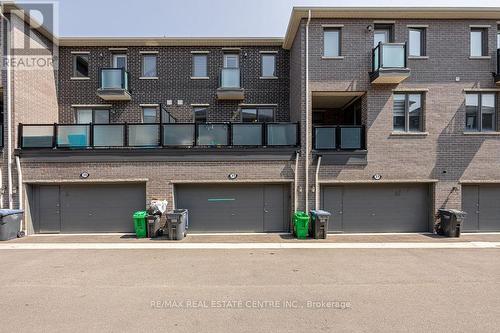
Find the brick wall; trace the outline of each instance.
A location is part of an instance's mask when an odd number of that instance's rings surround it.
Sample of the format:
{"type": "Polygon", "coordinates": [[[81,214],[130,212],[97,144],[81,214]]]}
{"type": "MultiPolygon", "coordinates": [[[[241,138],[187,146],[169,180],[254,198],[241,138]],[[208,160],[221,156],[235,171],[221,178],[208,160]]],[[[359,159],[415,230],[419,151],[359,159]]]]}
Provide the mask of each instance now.
{"type": "MultiPolygon", "coordinates": [[[[242,73],[242,86],[245,90],[245,99],[241,101],[217,101],[215,92],[219,86],[219,78],[223,60],[223,47],[129,47],[126,52],[128,59],[128,69],[130,76],[131,101],[113,103],[111,117],[113,122],[141,122],[141,104],[161,103],[166,106],[168,100],[172,100],[174,105],[166,107],[179,121],[192,122],[192,104],[209,104],[208,121],[212,122],[233,121],[240,121],[239,104],[277,104],[276,113],[276,121],[289,122],[289,52],[278,47],[241,47],[240,58],[240,66],[242,73]],[[158,51],[158,80],[141,80],[141,51],[158,51]],[[261,59],[259,51],[278,51],[276,59],[278,80],[260,80],[261,68],[261,59]],[[209,80],[192,80],[192,51],[208,51],[208,70],[209,80]],[[183,106],[177,106],[177,100],[183,100],[183,106]]],[[[71,106],[77,104],[111,104],[96,96],[99,85],[98,74],[100,68],[111,67],[112,51],[105,47],[61,47],[60,52],[61,56],[59,81],[60,85],[59,108],[60,121],[66,123],[74,122],[74,110],[71,106]],[[72,51],[90,51],[90,80],[71,80],[72,72],[72,51]]]]}
{"type": "MultiPolygon", "coordinates": [[[[465,89],[496,88],[491,74],[496,68],[496,44],[497,22],[485,20],[395,20],[395,42],[406,42],[408,33],[407,25],[416,24],[427,25],[427,51],[428,59],[408,60],[412,75],[398,86],[375,86],[370,83],[368,72],[371,68],[371,50],[373,46],[373,33],[367,32],[367,26],[375,22],[371,20],[313,19],[310,26],[310,91],[366,91],[363,103],[363,122],[367,127],[368,162],[366,166],[344,166],[322,165],[320,180],[357,181],[371,182],[372,176],[377,173],[383,175],[383,180],[437,180],[434,206],[438,208],[442,206],[461,208],[460,181],[500,180],[500,153],[500,136],[497,132],[492,135],[480,134],[470,135],[464,134],[465,116],[465,89]],[[392,97],[394,89],[418,89],[426,91],[424,108],[426,136],[392,136],[392,97]],[[469,59],[469,25],[490,25],[488,39],[491,59],[469,59]],[[342,59],[323,59],[323,24],[342,24],[342,59]],[[458,192],[452,187],[458,187],[458,192]]],[[[292,99],[291,110],[299,108],[305,113],[304,95],[300,101],[292,99]]],[[[291,71],[291,82],[305,79],[305,74],[291,71]]],[[[306,23],[303,19],[296,38],[302,38],[306,23]]],[[[314,180],[315,167],[310,169],[310,179],[314,180]]],[[[314,204],[314,196],[310,194],[310,205],[314,204]]]]}

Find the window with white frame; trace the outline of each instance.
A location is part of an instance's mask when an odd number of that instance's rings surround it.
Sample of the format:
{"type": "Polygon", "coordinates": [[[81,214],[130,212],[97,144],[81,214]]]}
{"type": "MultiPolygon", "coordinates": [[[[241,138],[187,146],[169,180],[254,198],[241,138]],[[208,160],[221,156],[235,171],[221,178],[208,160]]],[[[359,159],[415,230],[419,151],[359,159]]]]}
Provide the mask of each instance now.
{"type": "Polygon", "coordinates": [[[271,78],[276,77],[276,55],[274,54],[267,54],[263,53],[261,56],[261,77],[267,78],[271,78]]]}
{"type": "Polygon", "coordinates": [[[496,131],[496,93],[466,93],[466,110],[465,131],[496,131]]]}
{"type": "Polygon", "coordinates": [[[151,107],[143,107],[142,112],[143,110],[142,118],[142,122],[145,123],[156,123],[158,118],[158,108],[153,106],[151,107]]]}
{"type": "Polygon", "coordinates": [[[157,55],[155,54],[143,54],[142,57],[142,77],[152,78],[156,78],[158,76],[157,69],[157,55]]]}
{"type": "Polygon", "coordinates": [[[192,76],[196,78],[203,78],[208,77],[208,55],[206,54],[193,54],[192,59],[192,76]]]}
{"type": "Polygon", "coordinates": [[[324,52],[323,57],[337,57],[341,55],[341,45],[340,41],[341,35],[341,28],[325,28],[323,32],[324,46],[324,52]]]}

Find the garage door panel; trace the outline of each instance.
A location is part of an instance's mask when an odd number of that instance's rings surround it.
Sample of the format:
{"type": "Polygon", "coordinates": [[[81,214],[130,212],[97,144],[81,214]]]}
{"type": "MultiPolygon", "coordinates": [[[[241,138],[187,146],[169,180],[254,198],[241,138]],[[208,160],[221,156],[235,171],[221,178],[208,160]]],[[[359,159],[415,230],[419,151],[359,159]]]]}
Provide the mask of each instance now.
{"type": "Polygon", "coordinates": [[[326,210],[332,214],[330,218],[329,225],[329,231],[334,232],[343,232],[343,209],[342,205],[343,195],[343,187],[324,187],[322,190],[322,206],[326,210]]]}
{"type": "Polygon", "coordinates": [[[479,186],[464,186],[462,189],[462,210],[466,212],[467,214],[465,221],[463,225],[463,231],[479,231],[479,186]]]}
{"type": "MultiPolygon", "coordinates": [[[[340,199],[342,207],[342,232],[421,232],[429,230],[428,221],[429,214],[428,205],[428,186],[410,185],[404,185],[351,185],[342,187],[343,191],[341,197],[338,187],[331,190],[332,194],[327,194],[324,207],[333,211],[340,206],[340,199]]],[[[340,227],[334,222],[334,228],[340,227]]],[[[327,187],[326,192],[331,192],[327,187]]]]}
{"type": "MultiPolygon", "coordinates": [[[[83,185],[65,185],[55,186],[60,194],[58,198],[51,199],[51,205],[60,205],[60,233],[103,233],[112,232],[129,233],[134,232],[132,216],[135,210],[144,210],[145,206],[145,186],[142,184],[106,184],[92,185],[87,184],[83,185]]],[[[40,232],[43,232],[44,225],[48,224],[47,214],[40,214],[40,232]]],[[[40,213],[43,213],[43,209],[39,208],[40,213]]]]}
{"type": "Polygon", "coordinates": [[[480,187],[479,196],[479,226],[481,231],[500,231],[500,187],[498,186],[485,185],[480,187]]]}
{"type": "Polygon", "coordinates": [[[189,210],[189,231],[194,233],[213,232],[252,232],[279,231],[283,230],[283,187],[268,187],[264,185],[220,185],[215,184],[205,185],[194,184],[190,185],[176,185],[176,208],[184,208],[189,210]]]}

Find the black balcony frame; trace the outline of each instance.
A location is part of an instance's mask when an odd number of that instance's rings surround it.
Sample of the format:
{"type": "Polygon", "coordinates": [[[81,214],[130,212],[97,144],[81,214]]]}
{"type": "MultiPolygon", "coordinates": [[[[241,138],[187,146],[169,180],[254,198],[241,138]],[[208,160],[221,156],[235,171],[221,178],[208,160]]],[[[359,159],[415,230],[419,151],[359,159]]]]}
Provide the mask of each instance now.
{"type": "Polygon", "coordinates": [[[500,85],[500,49],[497,49],[497,54],[496,58],[497,64],[496,69],[497,67],[496,73],[494,72],[492,73],[494,78],[495,83],[498,85],[500,85]]]}
{"type": "Polygon", "coordinates": [[[24,150],[54,149],[63,150],[87,150],[91,149],[100,150],[123,148],[137,149],[146,148],[150,149],[161,148],[169,149],[172,148],[206,148],[210,149],[227,148],[262,148],[271,147],[291,148],[300,146],[300,128],[299,123],[284,123],[280,122],[266,123],[227,123],[202,123],[198,124],[194,123],[120,123],[98,124],[55,124],[19,124],[18,135],[18,141],[19,149],[24,150]],[[69,147],[65,145],[61,146],[57,143],[58,129],[61,126],[89,126],[89,132],[88,145],[82,146],[69,147]],[[295,145],[271,145],[267,144],[267,128],[269,124],[278,125],[282,124],[291,125],[295,125],[297,135],[295,145]],[[227,134],[227,145],[198,145],[198,129],[199,125],[225,125],[228,127],[227,134]],[[242,125],[262,126],[262,145],[252,146],[254,145],[233,145],[233,124],[242,125]],[[96,147],[94,143],[94,128],[97,126],[123,126],[123,146],[102,146],[96,147]],[[153,125],[158,126],[158,130],[157,145],[153,146],[130,146],[129,131],[130,126],[142,126],[153,125]],[[193,140],[191,145],[165,145],[163,134],[165,126],[190,125],[194,126],[193,140]],[[23,144],[23,127],[52,127],[52,143],[50,147],[38,147],[34,146],[26,147],[23,144]]]}
{"type": "Polygon", "coordinates": [[[408,65],[408,51],[407,42],[403,43],[385,43],[379,42],[379,43],[376,47],[372,49],[372,72],[374,73],[382,69],[406,69],[408,65]],[[387,67],[383,66],[383,46],[385,45],[400,45],[404,46],[404,66],[402,67],[387,67]],[[378,51],[378,58],[379,60],[377,69],[375,66],[375,56],[378,51]]]}
{"type": "Polygon", "coordinates": [[[313,149],[316,151],[349,151],[366,150],[366,127],[363,125],[313,125],[313,149]],[[342,149],[341,129],[344,128],[357,128],[361,129],[360,148],[349,149],[343,148],[342,149]],[[316,148],[316,128],[335,128],[335,148],[316,148]]]}

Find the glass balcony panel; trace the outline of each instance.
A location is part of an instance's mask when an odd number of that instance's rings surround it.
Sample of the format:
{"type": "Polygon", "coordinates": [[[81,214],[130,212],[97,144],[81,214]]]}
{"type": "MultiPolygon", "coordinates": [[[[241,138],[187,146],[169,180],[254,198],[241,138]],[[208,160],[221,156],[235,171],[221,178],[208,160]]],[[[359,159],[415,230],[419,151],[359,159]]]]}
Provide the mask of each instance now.
{"type": "Polygon", "coordinates": [[[340,148],[343,149],[361,149],[362,147],[362,128],[355,127],[353,128],[340,128],[341,132],[341,139],[340,148]]]}
{"type": "Polygon", "coordinates": [[[315,149],[336,149],[336,128],[334,127],[317,127],[319,128],[315,128],[315,149]]]}
{"type": "Polygon", "coordinates": [[[228,145],[228,126],[224,124],[198,124],[198,131],[197,144],[203,146],[223,146],[228,145]]]}
{"type": "Polygon", "coordinates": [[[128,73],[121,68],[116,68],[112,69],[101,69],[101,89],[128,89],[128,73]]]}
{"type": "Polygon", "coordinates": [[[262,146],[262,124],[233,124],[232,131],[232,137],[233,145],[238,146],[262,146]]]}
{"type": "Polygon", "coordinates": [[[238,68],[223,68],[221,74],[221,88],[240,88],[240,69],[238,68]]]}
{"type": "Polygon", "coordinates": [[[195,124],[172,124],[170,125],[163,125],[163,145],[168,146],[192,146],[194,143],[195,124]]]}
{"type": "Polygon", "coordinates": [[[383,50],[382,55],[383,53],[382,68],[405,68],[405,45],[391,44],[382,44],[383,50]]]}
{"type": "Polygon", "coordinates": [[[132,147],[159,147],[159,125],[153,124],[143,125],[145,124],[136,124],[132,125],[128,125],[128,145],[132,147]]]}
{"type": "Polygon", "coordinates": [[[297,124],[267,124],[267,144],[271,146],[297,146],[297,124]]]}
{"type": "Polygon", "coordinates": [[[24,125],[22,131],[22,148],[51,148],[53,145],[54,125],[40,126],[34,126],[24,125]]]}
{"type": "Polygon", "coordinates": [[[78,148],[85,148],[89,146],[90,142],[90,125],[58,125],[57,130],[57,147],[78,148]]]}
{"type": "Polygon", "coordinates": [[[93,141],[94,147],[121,147],[125,146],[124,141],[124,133],[125,129],[124,125],[94,125],[93,132],[93,137],[94,135],[93,141]]]}

